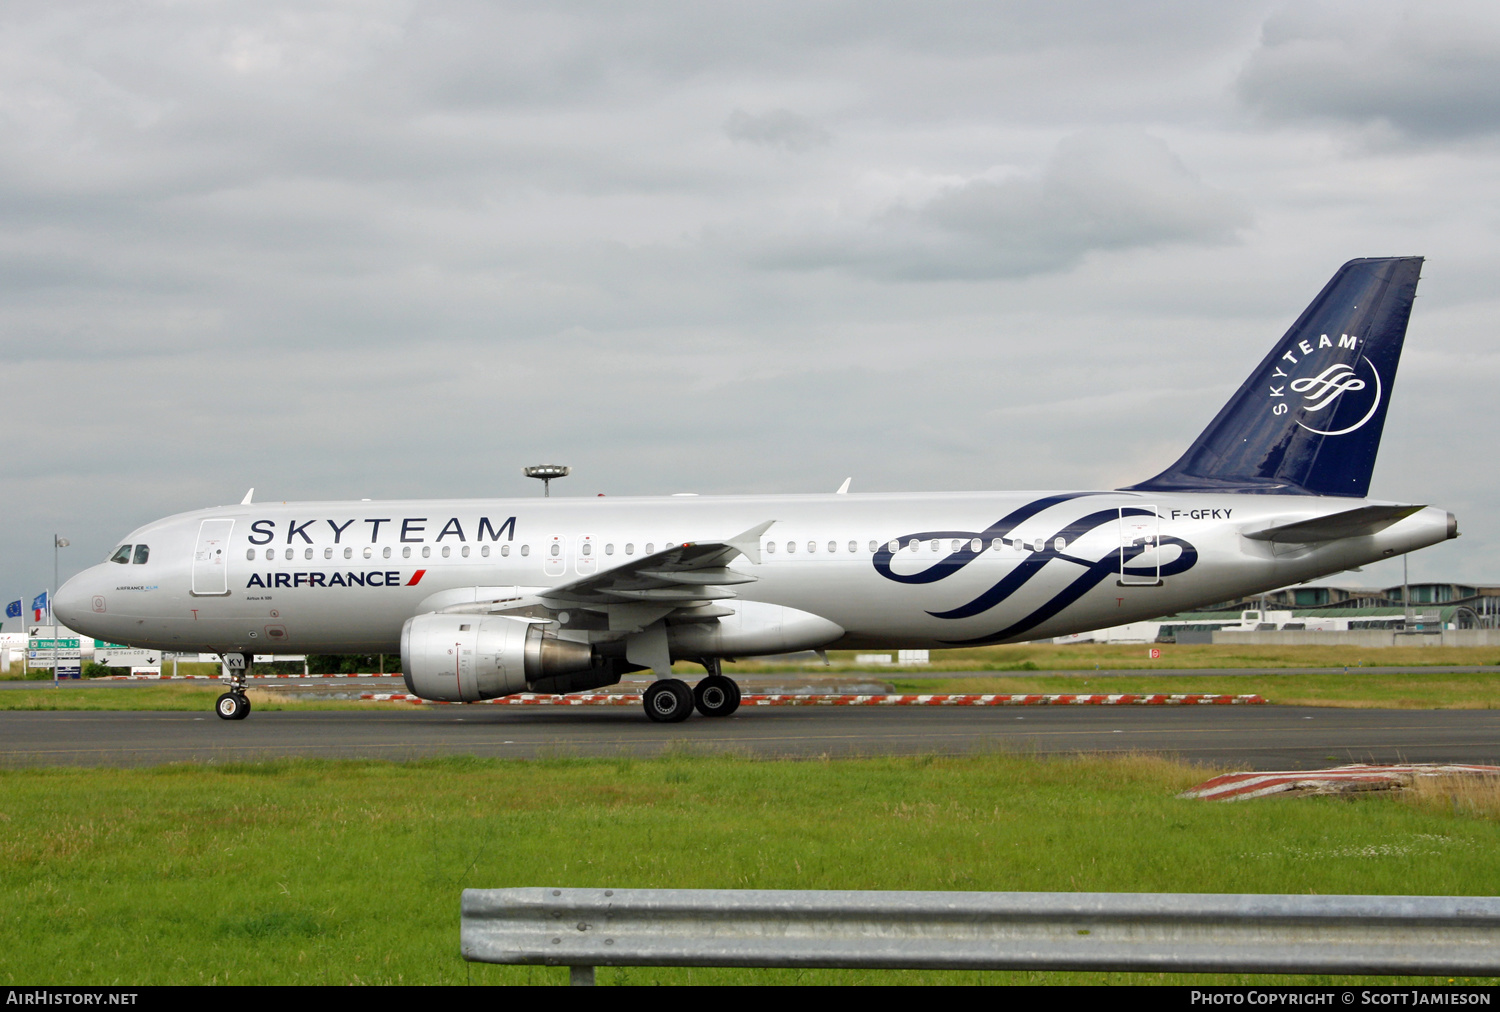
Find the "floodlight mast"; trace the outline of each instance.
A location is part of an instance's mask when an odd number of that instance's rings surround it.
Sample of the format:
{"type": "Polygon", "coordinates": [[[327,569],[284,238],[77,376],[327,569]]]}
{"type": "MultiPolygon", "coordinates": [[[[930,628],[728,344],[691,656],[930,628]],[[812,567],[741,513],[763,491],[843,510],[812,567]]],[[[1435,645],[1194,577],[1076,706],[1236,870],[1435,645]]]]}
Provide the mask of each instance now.
{"type": "Polygon", "coordinates": [[[550,496],[550,480],[568,476],[571,472],[571,467],[563,465],[548,464],[523,467],[523,474],[527,477],[542,480],[544,484],[544,497],[550,496]]]}

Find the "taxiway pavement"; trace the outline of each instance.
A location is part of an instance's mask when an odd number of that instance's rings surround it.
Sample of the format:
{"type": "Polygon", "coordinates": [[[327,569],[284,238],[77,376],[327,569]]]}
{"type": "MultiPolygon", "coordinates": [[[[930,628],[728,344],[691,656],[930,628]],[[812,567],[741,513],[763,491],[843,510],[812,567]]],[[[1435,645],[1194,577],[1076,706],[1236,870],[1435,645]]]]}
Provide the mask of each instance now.
{"type": "Polygon", "coordinates": [[[452,754],[520,758],[551,756],[651,756],[670,750],[769,757],[941,754],[998,751],[1043,755],[1110,752],[1162,753],[1213,766],[1243,769],[1318,768],[1350,762],[1455,762],[1500,764],[1500,710],[1392,710],[1262,706],[796,707],[743,708],[731,718],[690,720],[673,725],[651,724],[638,707],[425,707],[372,704],[369,712],[254,712],[244,721],[225,722],[206,712],[0,711],[0,765],[140,766],[176,762],[222,762],[294,756],[404,760],[452,754]]]}

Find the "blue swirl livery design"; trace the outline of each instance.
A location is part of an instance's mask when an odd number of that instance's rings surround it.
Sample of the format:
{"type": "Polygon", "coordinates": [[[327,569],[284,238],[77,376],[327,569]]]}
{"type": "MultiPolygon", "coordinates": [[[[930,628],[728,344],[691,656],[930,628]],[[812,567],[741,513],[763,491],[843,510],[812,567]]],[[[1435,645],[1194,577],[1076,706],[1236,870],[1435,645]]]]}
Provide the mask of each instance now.
{"type": "Polygon", "coordinates": [[[1069,493],[1038,499],[1012,512],[983,531],[924,531],[905,535],[881,547],[873,557],[874,568],[883,578],[903,584],[930,584],[956,576],[998,541],[1027,553],[1004,577],[963,605],[942,611],[927,611],[933,618],[955,620],[976,617],[1006,602],[1035,579],[1063,570],[1067,584],[1019,619],[994,632],[978,637],[944,640],[950,646],[973,646],[1002,642],[1022,634],[1057,615],[1110,576],[1154,582],[1189,571],[1197,563],[1197,548],[1181,538],[1148,536],[1117,545],[1093,560],[1067,550],[1087,535],[1104,528],[1116,530],[1126,517],[1157,518],[1155,511],[1139,507],[1108,508],[1089,513],[1060,526],[1049,535],[1023,540],[1013,537],[1018,526],[1055,506],[1101,493],[1069,493]],[[960,546],[916,573],[897,573],[892,565],[902,548],[913,550],[945,540],[962,542],[960,546]],[[1131,565],[1149,551],[1158,561],[1151,566],[1131,565]],[[1177,555],[1163,564],[1160,560],[1170,547],[1177,549],[1177,555]]]}

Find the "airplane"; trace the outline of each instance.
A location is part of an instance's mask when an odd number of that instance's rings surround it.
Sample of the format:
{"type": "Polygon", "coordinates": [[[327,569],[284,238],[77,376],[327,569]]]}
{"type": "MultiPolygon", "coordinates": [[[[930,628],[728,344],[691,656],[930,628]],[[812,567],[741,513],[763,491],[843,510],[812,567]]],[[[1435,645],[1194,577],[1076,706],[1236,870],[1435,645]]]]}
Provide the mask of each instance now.
{"type": "Polygon", "coordinates": [[[242,720],[251,710],[244,688],[256,653],[400,653],[406,687],[423,700],[474,702],[522,692],[565,693],[616,684],[630,671],[655,673],[642,702],[653,722],[728,716],[740,705],[740,687],[720,669],[723,660],[808,650],[970,647],[1040,639],[1142,620],[1314,579],[1456,538],[1456,517],[1431,505],[1366,499],[1423,258],[1360,258],[1344,264],[1178,461],[1153,478],[1119,489],[909,494],[818,494],[253,503],[199,510],[151,522],[128,535],[106,560],[69,579],[56,595],[55,612],[70,627],[98,639],[149,649],[217,653],[229,688],[215,703],[218,717],[242,720]],[[675,659],[701,664],[706,675],[692,687],[672,674],[675,659]]]}

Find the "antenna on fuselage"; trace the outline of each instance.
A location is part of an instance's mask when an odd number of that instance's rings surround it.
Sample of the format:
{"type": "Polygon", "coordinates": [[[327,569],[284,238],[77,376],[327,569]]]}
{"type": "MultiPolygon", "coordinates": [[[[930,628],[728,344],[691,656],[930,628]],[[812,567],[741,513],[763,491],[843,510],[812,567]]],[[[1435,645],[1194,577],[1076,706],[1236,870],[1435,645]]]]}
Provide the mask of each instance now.
{"type": "Polygon", "coordinates": [[[563,465],[548,464],[523,467],[523,474],[527,477],[542,480],[544,484],[544,497],[550,496],[550,480],[568,476],[571,472],[571,467],[563,465]]]}

